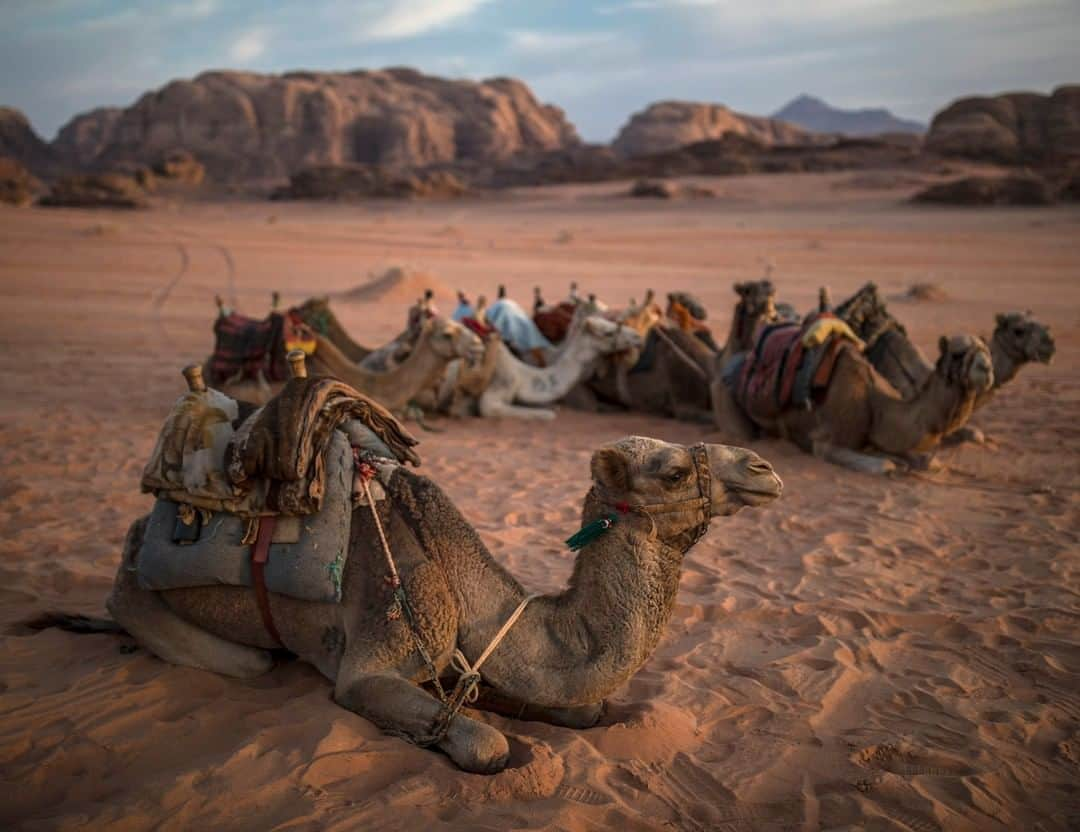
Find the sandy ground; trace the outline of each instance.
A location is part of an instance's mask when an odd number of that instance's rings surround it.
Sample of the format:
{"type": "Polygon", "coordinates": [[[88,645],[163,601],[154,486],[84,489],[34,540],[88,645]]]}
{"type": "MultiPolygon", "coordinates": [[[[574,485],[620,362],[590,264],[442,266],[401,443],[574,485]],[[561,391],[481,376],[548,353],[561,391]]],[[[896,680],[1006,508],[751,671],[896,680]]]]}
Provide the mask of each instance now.
{"type": "MultiPolygon", "coordinates": [[[[838,175],[723,180],[716,200],[660,203],[616,199],[617,185],[521,192],[499,200],[378,205],[188,204],[137,214],[0,209],[0,403],[0,824],[19,829],[691,829],[1056,830],[1080,826],[1080,464],[1080,210],[951,210],[908,207],[889,179],[838,175]],[[839,298],[871,278],[891,297],[918,280],[940,284],[950,301],[893,306],[929,354],[942,332],[989,332],[995,312],[1027,307],[1054,327],[1059,354],[1051,367],[1030,367],[975,420],[996,441],[942,453],[947,469],[930,477],[870,478],[829,466],[777,440],[755,444],[787,483],[781,501],[719,522],[686,559],[678,606],[657,653],[614,699],[607,724],[584,732],[485,715],[512,739],[512,768],[493,777],[462,774],[442,755],[413,747],[332,704],[328,682],[295,660],[250,683],[170,666],[117,637],[24,632],[10,625],[45,608],[101,614],[127,524],[151,504],[136,483],[166,409],[182,388],[179,367],[208,354],[215,292],[260,315],[275,288],[289,301],[354,287],[395,262],[426,270],[448,287],[492,294],[501,281],[524,303],[537,283],[555,300],[573,279],[617,305],[651,287],[699,293],[723,337],[734,298],[732,281],[759,277],[768,261],[783,298],[809,309],[822,282],[839,298]]],[[[573,564],[561,541],[574,530],[593,448],[633,432],[686,443],[709,437],[700,427],[636,415],[603,416],[563,411],[552,424],[462,422],[423,436],[424,470],[450,493],[499,559],[536,591],[560,588],[573,564]]],[[[358,341],[378,344],[397,332],[410,298],[389,294],[378,304],[338,303],[338,311],[358,341]]]]}

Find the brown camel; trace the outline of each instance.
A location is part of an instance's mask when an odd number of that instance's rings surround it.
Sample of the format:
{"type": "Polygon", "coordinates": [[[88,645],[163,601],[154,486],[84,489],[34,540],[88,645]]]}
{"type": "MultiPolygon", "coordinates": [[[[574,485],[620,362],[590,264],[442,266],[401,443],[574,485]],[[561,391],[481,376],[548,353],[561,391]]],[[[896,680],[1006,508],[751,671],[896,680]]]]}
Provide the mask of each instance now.
{"type": "Polygon", "coordinates": [[[810,409],[789,408],[773,419],[752,419],[738,407],[727,383],[715,385],[716,425],[725,438],[749,436],[755,426],[767,434],[790,438],[805,451],[853,469],[870,473],[885,473],[898,468],[896,461],[864,452],[864,448],[894,457],[909,465],[920,467],[927,463],[918,456],[933,450],[944,436],[961,427],[971,415],[977,396],[988,391],[994,382],[991,353],[982,340],[971,336],[942,337],[939,344],[940,356],[931,373],[913,397],[905,400],[856,348],[846,345],[838,358],[822,400],[810,409]]]}
{"type": "Polygon", "coordinates": [[[775,318],[775,289],[769,280],[736,283],[733,288],[739,297],[726,346],[718,353],[691,329],[682,328],[676,320],[669,324],[658,322],[646,333],[648,339],[637,364],[632,369],[611,361],[587,383],[575,389],[572,404],[583,409],[596,410],[612,406],[704,423],[712,422],[713,407],[711,386],[717,364],[727,356],[747,349],[758,324],[775,318]]]}
{"type": "MultiPolygon", "coordinates": [[[[369,370],[351,361],[329,338],[315,333],[316,352],[307,359],[312,375],[330,375],[340,379],[357,390],[375,399],[392,411],[402,411],[414,396],[435,386],[450,362],[460,358],[471,362],[480,360],[483,355],[483,345],[479,338],[463,326],[443,318],[431,318],[423,323],[420,334],[408,357],[392,369],[382,373],[369,370]]],[[[262,405],[282,387],[281,383],[269,384],[261,377],[256,381],[226,382],[217,386],[231,398],[262,405]]]]}
{"type": "Polygon", "coordinates": [[[293,309],[313,331],[332,342],[350,362],[359,363],[374,351],[359,344],[352,339],[330,308],[328,296],[311,297],[302,304],[293,309]]]}
{"type": "MultiPolygon", "coordinates": [[[[911,397],[933,371],[933,367],[918,348],[907,336],[906,330],[889,312],[875,284],[870,282],[835,310],[866,343],[865,355],[878,371],[906,398],[911,397]]],[[[1028,363],[1050,364],[1056,349],[1049,327],[1035,320],[1030,313],[1012,312],[996,315],[994,331],[989,341],[994,373],[993,387],[976,397],[974,409],[978,410],[992,399],[997,390],[1015,378],[1021,367],[1028,363]]],[[[968,424],[950,435],[950,441],[982,440],[982,432],[968,424]]]]}
{"type": "MultiPolygon", "coordinates": [[[[673,612],[684,554],[706,531],[710,518],[769,503],[780,495],[783,486],[767,462],[751,451],[719,445],[680,446],[642,437],[630,437],[596,451],[591,462],[593,485],[583,501],[582,524],[614,515],[613,525],[582,546],[566,590],[532,599],[482,668],[482,681],[500,697],[530,708],[530,716],[573,727],[596,724],[604,699],[628,681],[653,652],[673,612]]],[[[341,603],[311,603],[271,594],[268,602],[283,645],[333,682],[336,702],[397,736],[441,749],[466,771],[489,773],[503,769],[510,753],[507,740],[497,729],[461,711],[442,734],[432,731],[444,712],[438,699],[417,684],[431,679],[405,616],[387,616],[393,596],[371,509],[365,504],[354,511],[341,603]]],[[[440,676],[445,673],[456,648],[473,664],[526,596],[526,590],[489,554],[479,536],[436,484],[399,466],[386,479],[385,495],[375,503],[415,618],[416,633],[440,676]]],[[[269,649],[278,646],[263,626],[254,593],[250,588],[217,586],[156,592],[140,588],[134,570],[148,518],[139,519],[129,529],[108,608],[117,625],[165,661],[243,678],[259,675],[273,667],[269,649]]],[[[95,621],[83,631],[108,629],[110,622],[95,621]]]]}

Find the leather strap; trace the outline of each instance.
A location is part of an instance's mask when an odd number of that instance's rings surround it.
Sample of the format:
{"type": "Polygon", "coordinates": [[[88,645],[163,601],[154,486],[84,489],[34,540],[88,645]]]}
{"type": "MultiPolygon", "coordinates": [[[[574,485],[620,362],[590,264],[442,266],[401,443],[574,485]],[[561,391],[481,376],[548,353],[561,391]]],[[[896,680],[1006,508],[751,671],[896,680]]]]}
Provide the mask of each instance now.
{"type": "Polygon", "coordinates": [[[264,569],[269,557],[269,549],[273,536],[276,520],[275,516],[261,516],[258,521],[258,529],[255,542],[252,548],[251,561],[253,581],[257,603],[264,627],[275,641],[279,644],[283,644],[282,640],[273,620],[269,602],[269,596],[265,581],[264,569]]]}

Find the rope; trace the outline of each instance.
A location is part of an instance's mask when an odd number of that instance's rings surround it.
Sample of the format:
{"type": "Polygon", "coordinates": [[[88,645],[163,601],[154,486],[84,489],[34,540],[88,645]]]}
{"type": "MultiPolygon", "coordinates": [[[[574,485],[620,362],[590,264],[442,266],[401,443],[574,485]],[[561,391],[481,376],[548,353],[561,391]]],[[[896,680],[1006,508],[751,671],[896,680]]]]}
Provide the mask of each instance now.
{"type": "Polygon", "coordinates": [[[683,350],[664,332],[662,326],[657,326],[652,329],[673,351],[677,357],[690,367],[702,380],[707,381],[711,380],[706,372],[683,350]]]}
{"type": "Polygon", "coordinates": [[[470,665],[462,650],[454,648],[450,664],[460,675],[451,694],[447,696],[438,677],[438,673],[421,637],[414,614],[402,584],[368,483],[375,475],[374,469],[368,463],[360,462],[357,469],[365,497],[372,514],[390,572],[389,580],[394,590],[394,601],[387,614],[392,621],[404,612],[415,645],[436,687],[442,706],[434,721],[431,732],[427,736],[411,738],[420,746],[435,745],[444,739],[454,718],[466,702],[473,703],[477,699],[481,668],[523,613],[527,605],[539,594],[532,594],[523,599],[502,626],[474,664],[470,665]]]}

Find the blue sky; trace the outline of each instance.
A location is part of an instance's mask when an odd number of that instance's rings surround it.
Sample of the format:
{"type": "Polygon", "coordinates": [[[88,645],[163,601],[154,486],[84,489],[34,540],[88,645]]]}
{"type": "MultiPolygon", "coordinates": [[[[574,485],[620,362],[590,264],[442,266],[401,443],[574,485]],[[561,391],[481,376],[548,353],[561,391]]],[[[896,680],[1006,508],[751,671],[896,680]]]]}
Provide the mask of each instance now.
{"type": "Polygon", "coordinates": [[[749,113],[768,114],[802,91],[818,95],[839,106],[887,106],[898,114],[925,120],[955,96],[1023,89],[1047,91],[1057,84],[1080,81],[1080,0],[597,0],[311,0],[273,3],[250,0],[183,0],[176,2],[97,0],[0,0],[0,104],[21,108],[47,139],[72,115],[101,105],[126,105],[169,80],[223,67],[277,72],[295,69],[345,70],[407,64],[433,74],[480,79],[500,74],[523,78],[542,100],[562,106],[587,140],[610,140],[633,111],[664,98],[719,102],[749,113]]]}

